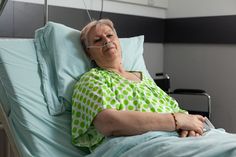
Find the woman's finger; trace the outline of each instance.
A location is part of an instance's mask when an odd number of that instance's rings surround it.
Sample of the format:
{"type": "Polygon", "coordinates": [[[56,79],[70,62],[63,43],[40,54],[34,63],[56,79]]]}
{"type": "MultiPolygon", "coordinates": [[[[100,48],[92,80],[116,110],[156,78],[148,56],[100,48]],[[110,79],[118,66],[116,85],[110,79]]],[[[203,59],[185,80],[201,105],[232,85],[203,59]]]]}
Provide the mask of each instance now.
{"type": "Polygon", "coordinates": [[[207,119],[206,118],[200,115],[196,115],[198,119],[202,122],[203,122],[207,119]]]}
{"type": "Polygon", "coordinates": [[[192,131],[192,130],[188,132],[188,135],[189,137],[196,136],[196,135],[195,131],[192,131]]]}
{"type": "Polygon", "coordinates": [[[180,133],[180,137],[187,137],[188,133],[188,131],[184,130],[183,129],[180,133]]]}
{"type": "Polygon", "coordinates": [[[197,137],[201,135],[198,133],[195,134],[197,137]]]}
{"type": "Polygon", "coordinates": [[[203,134],[203,126],[199,127],[197,127],[199,128],[195,130],[195,133],[197,133],[201,135],[203,134]]]}

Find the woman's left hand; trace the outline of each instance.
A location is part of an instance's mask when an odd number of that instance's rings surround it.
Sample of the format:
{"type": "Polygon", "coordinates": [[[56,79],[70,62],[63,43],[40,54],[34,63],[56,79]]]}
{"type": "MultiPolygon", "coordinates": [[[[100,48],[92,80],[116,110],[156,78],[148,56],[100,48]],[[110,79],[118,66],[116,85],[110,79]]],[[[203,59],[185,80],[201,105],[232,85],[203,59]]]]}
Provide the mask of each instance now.
{"type": "Polygon", "coordinates": [[[192,130],[180,130],[179,133],[180,137],[191,137],[200,136],[200,134],[192,130]]]}

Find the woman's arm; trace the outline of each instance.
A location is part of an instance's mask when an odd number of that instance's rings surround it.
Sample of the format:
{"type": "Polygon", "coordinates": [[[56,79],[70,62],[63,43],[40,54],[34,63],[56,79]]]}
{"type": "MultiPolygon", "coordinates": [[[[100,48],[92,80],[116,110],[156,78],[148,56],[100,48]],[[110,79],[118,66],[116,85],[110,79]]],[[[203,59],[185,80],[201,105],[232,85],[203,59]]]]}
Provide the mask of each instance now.
{"type": "MultiPolygon", "coordinates": [[[[144,133],[150,131],[175,131],[175,121],[173,117],[170,113],[154,113],[150,112],[128,111],[119,111],[112,109],[105,109],[98,114],[95,118],[93,123],[98,130],[100,132],[106,136],[117,136],[136,135],[144,133]]],[[[202,116],[196,115],[189,115],[181,113],[174,113],[177,121],[177,129],[192,130],[196,131],[197,133],[202,134],[203,125],[204,119],[202,116]]]]}

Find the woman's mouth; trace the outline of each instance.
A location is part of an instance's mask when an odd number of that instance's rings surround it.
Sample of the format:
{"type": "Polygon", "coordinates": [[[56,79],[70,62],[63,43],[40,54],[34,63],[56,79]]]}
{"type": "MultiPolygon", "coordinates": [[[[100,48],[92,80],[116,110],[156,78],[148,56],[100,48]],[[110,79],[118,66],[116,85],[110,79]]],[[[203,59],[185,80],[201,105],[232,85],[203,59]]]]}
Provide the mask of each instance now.
{"type": "Polygon", "coordinates": [[[107,50],[115,48],[115,44],[112,42],[110,42],[105,45],[104,46],[105,50],[107,50]]]}

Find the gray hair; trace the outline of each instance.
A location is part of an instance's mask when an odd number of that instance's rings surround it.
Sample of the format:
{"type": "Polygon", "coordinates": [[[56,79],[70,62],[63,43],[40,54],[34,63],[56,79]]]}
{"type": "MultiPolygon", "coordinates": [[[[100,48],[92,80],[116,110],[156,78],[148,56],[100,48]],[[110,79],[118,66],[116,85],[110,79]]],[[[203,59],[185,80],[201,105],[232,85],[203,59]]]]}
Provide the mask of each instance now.
{"type": "Polygon", "coordinates": [[[96,20],[92,21],[85,26],[81,31],[80,39],[82,46],[86,53],[87,54],[88,38],[88,34],[92,28],[102,24],[109,26],[116,35],[117,35],[116,31],[114,27],[114,25],[112,21],[108,19],[99,19],[101,20],[96,20]]]}

